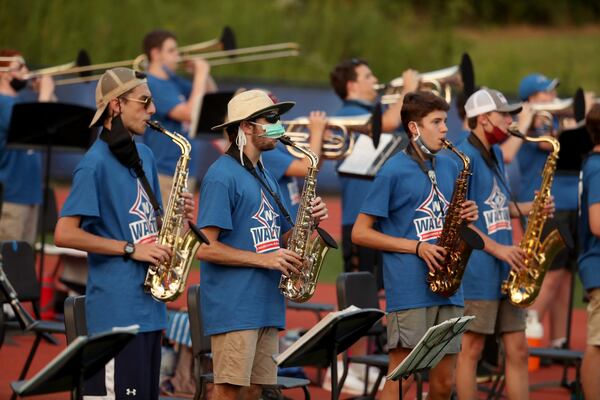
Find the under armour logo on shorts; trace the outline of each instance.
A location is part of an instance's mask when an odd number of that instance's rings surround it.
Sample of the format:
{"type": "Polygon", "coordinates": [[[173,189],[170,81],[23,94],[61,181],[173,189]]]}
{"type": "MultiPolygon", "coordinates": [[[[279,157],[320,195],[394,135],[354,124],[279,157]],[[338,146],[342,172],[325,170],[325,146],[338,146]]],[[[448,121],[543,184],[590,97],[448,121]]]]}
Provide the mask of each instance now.
{"type": "Polygon", "coordinates": [[[130,396],[136,396],[136,391],[135,387],[134,389],[127,388],[126,391],[126,395],[128,396],[132,395],[130,396]]]}

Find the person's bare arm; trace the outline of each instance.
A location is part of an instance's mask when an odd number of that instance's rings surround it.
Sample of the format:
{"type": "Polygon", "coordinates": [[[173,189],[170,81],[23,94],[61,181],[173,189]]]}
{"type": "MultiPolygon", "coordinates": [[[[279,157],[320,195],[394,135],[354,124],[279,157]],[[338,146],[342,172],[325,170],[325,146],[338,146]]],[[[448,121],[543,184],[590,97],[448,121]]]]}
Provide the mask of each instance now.
{"type": "Polygon", "coordinates": [[[211,79],[209,74],[210,70],[210,65],[204,60],[198,59],[194,61],[194,76],[192,84],[192,90],[187,101],[180,103],[171,110],[168,115],[172,119],[183,122],[191,122],[192,116],[196,102],[200,100],[209,90],[208,90],[211,86],[209,83],[211,79]]]}
{"type": "Polygon", "coordinates": [[[423,259],[427,265],[430,271],[441,268],[441,264],[447,251],[443,248],[424,241],[420,242],[415,240],[400,238],[385,234],[374,229],[374,224],[376,221],[376,217],[366,214],[360,213],[355,222],[352,232],[352,242],[357,245],[366,247],[381,251],[414,254],[423,259]]]}
{"type": "Polygon", "coordinates": [[[525,255],[522,249],[513,245],[504,245],[497,242],[484,233],[472,224],[468,226],[478,233],[484,241],[484,251],[501,260],[506,262],[513,270],[521,270],[525,268],[524,259],[525,255]]]}
{"type": "MultiPolygon", "coordinates": [[[[124,255],[124,248],[127,242],[103,237],[87,232],[80,227],[81,219],[79,216],[68,216],[59,218],[56,226],[54,239],[57,246],[77,249],[91,253],[117,256],[124,255]]],[[[152,263],[167,261],[171,255],[170,248],[154,243],[139,243],[135,245],[135,250],[131,258],[137,261],[152,263]]]]}
{"type": "Polygon", "coordinates": [[[401,111],[404,97],[407,93],[418,90],[420,79],[417,71],[410,69],[403,71],[402,77],[404,84],[401,93],[397,102],[389,106],[382,116],[382,128],[383,132],[391,132],[397,130],[401,123],[401,111]]]}
{"type": "Polygon", "coordinates": [[[199,249],[197,255],[198,259],[216,264],[229,266],[259,268],[279,270],[283,274],[287,276],[290,273],[299,273],[299,269],[302,265],[302,260],[295,252],[282,248],[273,252],[260,254],[250,251],[243,250],[224,244],[218,240],[220,232],[220,228],[211,226],[202,229],[202,231],[210,241],[209,245],[203,244],[199,249]]]}
{"type": "Polygon", "coordinates": [[[592,234],[598,238],[600,238],[600,203],[596,203],[591,205],[588,209],[589,217],[589,227],[592,234]]]}

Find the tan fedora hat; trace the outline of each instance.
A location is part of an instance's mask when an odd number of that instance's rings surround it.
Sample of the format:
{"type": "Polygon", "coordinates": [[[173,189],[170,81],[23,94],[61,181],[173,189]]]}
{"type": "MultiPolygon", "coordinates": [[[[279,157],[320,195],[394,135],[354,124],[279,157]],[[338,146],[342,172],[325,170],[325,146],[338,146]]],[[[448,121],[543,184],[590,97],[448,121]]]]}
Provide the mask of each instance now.
{"type": "Polygon", "coordinates": [[[236,124],[246,120],[250,120],[274,110],[279,116],[290,110],[295,104],[295,102],[283,102],[275,103],[267,93],[261,90],[254,89],[243,92],[235,96],[229,101],[228,106],[227,122],[210,128],[214,131],[222,129],[228,126],[236,124]]]}
{"type": "Polygon", "coordinates": [[[97,84],[95,96],[97,110],[89,127],[102,124],[100,118],[111,100],[118,97],[136,87],[147,82],[144,74],[128,68],[114,68],[104,72],[97,84]]]}

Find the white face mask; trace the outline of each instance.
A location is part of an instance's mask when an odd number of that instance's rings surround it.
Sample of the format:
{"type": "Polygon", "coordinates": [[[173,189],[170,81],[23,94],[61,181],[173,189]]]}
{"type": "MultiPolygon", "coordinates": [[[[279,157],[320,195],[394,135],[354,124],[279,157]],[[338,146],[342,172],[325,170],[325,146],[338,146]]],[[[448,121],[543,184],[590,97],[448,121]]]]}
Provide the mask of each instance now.
{"type": "Polygon", "coordinates": [[[417,144],[422,152],[428,155],[433,156],[436,154],[429,150],[421,138],[421,134],[419,129],[418,124],[415,123],[417,134],[412,140],[417,144]]]}

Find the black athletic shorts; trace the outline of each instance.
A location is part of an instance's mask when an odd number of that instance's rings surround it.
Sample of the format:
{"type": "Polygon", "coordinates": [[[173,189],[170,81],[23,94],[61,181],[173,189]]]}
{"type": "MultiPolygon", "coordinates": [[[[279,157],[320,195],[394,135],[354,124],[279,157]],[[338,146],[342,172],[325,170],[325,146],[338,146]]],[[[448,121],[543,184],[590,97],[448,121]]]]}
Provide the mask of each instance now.
{"type": "Polygon", "coordinates": [[[130,341],[124,349],[101,370],[89,379],[84,382],[84,399],[88,396],[100,396],[104,399],[142,399],[157,400],[159,396],[159,380],[161,357],[161,331],[139,333],[130,341]]]}

